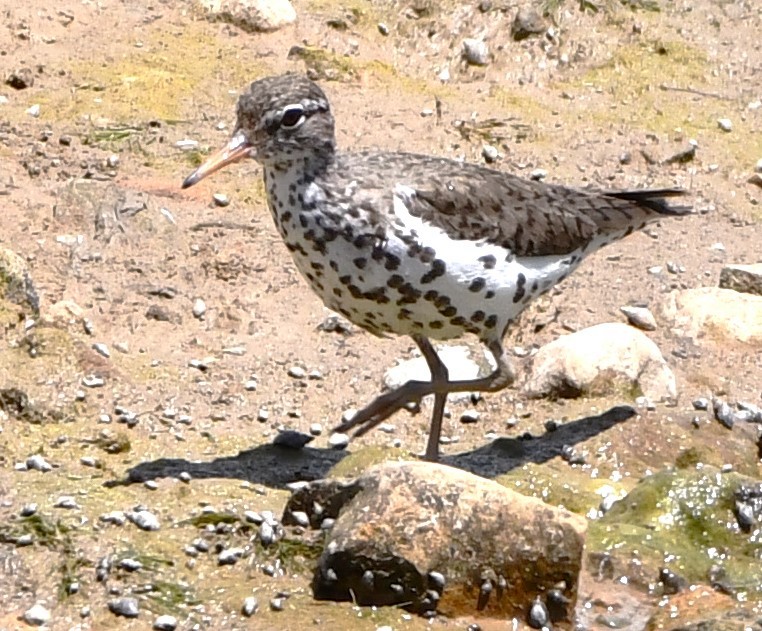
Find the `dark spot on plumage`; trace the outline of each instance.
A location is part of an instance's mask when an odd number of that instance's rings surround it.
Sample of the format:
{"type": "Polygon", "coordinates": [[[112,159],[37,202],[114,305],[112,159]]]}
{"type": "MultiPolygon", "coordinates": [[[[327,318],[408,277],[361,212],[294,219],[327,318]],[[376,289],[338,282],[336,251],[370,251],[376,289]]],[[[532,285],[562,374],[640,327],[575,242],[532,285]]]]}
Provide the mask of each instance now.
{"type": "Polygon", "coordinates": [[[336,287],[334,287],[332,291],[335,296],[341,298],[343,295],[343,293],[341,289],[336,287]]]}
{"type": "Polygon", "coordinates": [[[284,204],[279,198],[277,201],[277,205],[279,209],[283,209],[284,208],[284,204]]]}
{"type": "Polygon", "coordinates": [[[479,277],[474,279],[473,279],[468,288],[469,292],[478,292],[482,290],[485,286],[486,282],[484,278],[479,277]]]}
{"type": "Polygon", "coordinates": [[[385,255],[384,250],[380,247],[374,247],[371,252],[371,257],[374,261],[379,262],[383,260],[385,255]]]}
{"type": "Polygon", "coordinates": [[[449,305],[450,305],[451,299],[445,295],[441,295],[435,299],[434,304],[436,308],[440,311],[449,305]]]}
{"type": "Polygon", "coordinates": [[[289,205],[292,207],[296,205],[296,200],[293,194],[294,193],[289,193],[288,200],[289,205]]]}
{"type": "Polygon", "coordinates": [[[410,304],[415,304],[419,301],[415,296],[409,295],[404,295],[399,298],[396,302],[397,305],[410,304]]]}
{"type": "Polygon", "coordinates": [[[437,330],[442,329],[444,325],[444,322],[440,320],[434,320],[429,323],[429,327],[432,329],[437,330]]]}
{"type": "Polygon", "coordinates": [[[423,292],[408,282],[406,282],[397,289],[400,295],[412,297],[416,299],[416,300],[421,297],[423,292]]]}
{"type": "Polygon", "coordinates": [[[393,274],[395,275],[390,276],[387,282],[387,286],[391,288],[397,288],[401,286],[404,282],[404,277],[398,274],[393,274]]]}
{"type": "Polygon", "coordinates": [[[424,327],[423,323],[420,321],[414,321],[412,324],[414,329],[423,329],[424,327]]]}
{"type": "Polygon", "coordinates": [[[446,266],[445,262],[440,259],[435,259],[431,264],[431,269],[422,276],[420,280],[421,284],[427,284],[434,281],[437,278],[445,274],[446,270],[446,266]]]}
{"type": "Polygon", "coordinates": [[[476,323],[480,322],[484,320],[486,315],[484,311],[478,310],[471,315],[471,321],[476,323]]]}
{"type": "Polygon", "coordinates": [[[346,308],[340,307],[339,307],[338,311],[343,315],[348,318],[350,318],[351,314],[350,313],[346,308]]]}
{"type": "Polygon", "coordinates": [[[462,316],[456,316],[450,319],[450,324],[454,326],[461,327],[463,327],[467,323],[466,319],[462,316]]]}
{"type": "Polygon", "coordinates": [[[360,288],[353,284],[348,285],[348,289],[353,298],[358,299],[362,297],[363,293],[360,289],[360,288]]]}
{"type": "Polygon", "coordinates": [[[314,280],[313,283],[320,291],[324,291],[324,286],[321,281],[318,280],[314,280]]]}
{"type": "Polygon", "coordinates": [[[496,265],[496,258],[492,254],[488,255],[484,255],[478,259],[483,265],[484,269],[493,269],[496,265]]]}
{"type": "Polygon", "coordinates": [[[310,272],[306,272],[308,273],[305,273],[305,277],[311,282],[315,280],[315,279],[314,275],[310,272]]]}
{"type": "Polygon", "coordinates": [[[448,317],[448,318],[456,315],[457,313],[457,309],[453,306],[448,306],[440,310],[440,312],[444,317],[448,317]]]}
{"type": "Polygon", "coordinates": [[[518,303],[522,299],[525,294],[526,277],[523,273],[519,273],[517,279],[516,287],[516,291],[513,297],[513,303],[518,303]]]}
{"type": "Polygon", "coordinates": [[[325,267],[323,263],[316,261],[312,261],[310,264],[312,269],[317,270],[323,270],[324,268],[325,267]]]}
{"type": "Polygon", "coordinates": [[[531,288],[531,292],[533,292],[533,293],[538,291],[538,281],[535,280],[532,284],[531,288]]]}
{"type": "Polygon", "coordinates": [[[401,261],[399,257],[391,253],[384,253],[385,259],[386,257],[385,269],[390,271],[394,271],[398,269],[400,265],[401,261]]]}
{"type": "Polygon", "coordinates": [[[305,231],[303,235],[305,240],[310,241],[314,240],[315,238],[315,231],[312,229],[308,229],[310,230],[305,231]]]}
{"type": "Polygon", "coordinates": [[[301,192],[297,194],[297,199],[299,203],[299,205],[303,205],[304,203],[304,199],[303,192],[302,194],[301,192]]]}
{"type": "Polygon", "coordinates": [[[293,183],[290,183],[288,188],[289,192],[294,193],[297,191],[297,187],[295,183],[291,182],[293,183]]]}
{"type": "Polygon", "coordinates": [[[339,232],[333,228],[327,227],[324,229],[322,237],[327,242],[331,242],[338,238],[339,232]]]}
{"type": "Polygon", "coordinates": [[[322,240],[315,240],[313,244],[313,250],[319,252],[321,255],[325,255],[327,252],[326,243],[322,240]]]}
{"type": "Polygon", "coordinates": [[[358,249],[363,249],[370,246],[373,240],[373,236],[366,234],[362,233],[359,234],[353,239],[352,244],[358,249]]]}
{"type": "Polygon", "coordinates": [[[359,269],[363,269],[366,267],[367,263],[368,262],[366,258],[362,257],[358,257],[353,260],[354,265],[359,269]]]}
{"type": "Polygon", "coordinates": [[[421,245],[417,241],[413,241],[408,247],[407,254],[409,257],[414,258],[419,256],[422,249],[421,245]]]}
{"type": "Polygon", "coordinates": [[[624,233],[624,237],[628,236],[633,233],[634,229],[635,228],[631,226],[627,228],[627,229],[624,233]]]}
{"type": "Polygon", "coordinates": [[[360,214],[359,209],[351,205],[350,206],[347,212],[350,217],[354,219],[360,218],[360,214]]]}
{"type": "MultiPolygon", "coordinates": [[[[281,214],[281,221],[284,222],[289,222],[292,218],[292,214],[290,211],[286,211],[281,214]]],[[[282,205],[278,204],[282,207],[282,205]]]]}
{"type": "Polygon", "coordinates": [[[497,316],[493,314],[486,318],[485,323],[484,323],[486,328],[495,328],[495,327],[497,323],[497,316]]]}
{"type": "Polygon", "coordinates": [[[494,290],[487,290],[489,291],[485,292],[485,299],[491,299],[495,297],[495,295],[496,295],[494,290]]]}
{"type": "Polygon", "coordinates": [[[398,319],[401,320],[409,320],[410,316],[412,315],[412,311],[406,308],[404,308],[399,310],[398,315],[398,319]]]}
{"type": "Polygon", "coordinates": [[[433,290],[428,290],[423,296],[423,297],[426,301],[431,302],[435,301],[439,295],[437,291],[433,290]]]}
{"type": "Polygon", "coordinates": [[[351,275],[344,275],[340,277],[339,278],[339,282],[343,285],[348,285],[352,282],[352,278],[351,275]]]}
{"type": "Polygon", "coordinates": [[[330,260],[329,262],[329,266],[334,272],[338,272],[339,267],[338,266],[337,262],[333,260],[330,260]]]}

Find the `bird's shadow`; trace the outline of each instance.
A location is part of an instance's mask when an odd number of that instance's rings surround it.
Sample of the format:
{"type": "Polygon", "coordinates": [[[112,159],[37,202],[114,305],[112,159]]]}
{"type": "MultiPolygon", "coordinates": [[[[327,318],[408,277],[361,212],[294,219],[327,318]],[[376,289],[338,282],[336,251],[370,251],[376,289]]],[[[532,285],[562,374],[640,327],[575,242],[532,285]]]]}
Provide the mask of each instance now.
{"type": "MultiPolygon", "coordinates": [[[[194,479],[225,478],[243,480],[273,488],[284,488],[286,484],[297,481],[308,481],[326,477],[332,467],[349,455],[346,451],[305,447],[299,450],[279,445],[267,444],[243,451],[235,455],[216,458],[205,462],[191,461],[181,458],[165,458],[144,462],[128,470],[125,479],[108,481],[107,486],[137,483],[164,477],[177,477],[185,471],[194,479]]],[[[529,463],[542,463],[562,454],[566,450],[635,416],[636,412],[631,406],[617,406],[599,415],[585,417],[560,425],[554,430],[537,437],[527,435],[517,438],[501,437],[482,447],[466,452],[442,457],[441,462],[487,478],[493,478],[529,463]]]]}

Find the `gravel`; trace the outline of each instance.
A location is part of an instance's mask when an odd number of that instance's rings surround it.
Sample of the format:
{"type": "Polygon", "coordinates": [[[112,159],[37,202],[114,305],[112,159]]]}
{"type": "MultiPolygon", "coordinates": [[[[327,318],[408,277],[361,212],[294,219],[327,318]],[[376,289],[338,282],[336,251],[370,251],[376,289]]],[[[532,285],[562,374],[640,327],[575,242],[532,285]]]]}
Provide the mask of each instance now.
{"type": "Polygon", "coordinates": [[[126,597],[122,598],[113,599],[108,602],[108,608],[114,615],[129,618],[137,618],[139,615],[139,601],[135,598],[126,597]]]}

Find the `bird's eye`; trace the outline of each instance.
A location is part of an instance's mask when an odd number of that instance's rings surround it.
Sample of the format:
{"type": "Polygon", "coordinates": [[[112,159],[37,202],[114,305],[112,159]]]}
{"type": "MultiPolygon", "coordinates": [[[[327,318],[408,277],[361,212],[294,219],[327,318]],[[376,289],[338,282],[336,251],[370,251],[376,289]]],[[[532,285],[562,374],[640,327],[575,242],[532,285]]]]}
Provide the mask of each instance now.
{"type": "Polygon", "coordinates": [[[281,117],[280,126],[288,129],[296,127],[304,120],[304,108],[300,105],[291,105],[285,109],[281,117]]]}

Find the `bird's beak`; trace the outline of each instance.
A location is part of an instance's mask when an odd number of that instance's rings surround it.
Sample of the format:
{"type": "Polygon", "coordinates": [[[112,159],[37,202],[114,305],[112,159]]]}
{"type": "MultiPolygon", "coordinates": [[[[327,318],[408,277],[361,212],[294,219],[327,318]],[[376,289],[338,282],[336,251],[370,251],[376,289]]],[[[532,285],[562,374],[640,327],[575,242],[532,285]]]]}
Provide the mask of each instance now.
{"type": "Polygon", "coordinates": [[[243,134],[239,132],[233,136],[227,145],[212,155],[200,166],[183,181],[182,188],[185,189],[195,184],[207,176],[217,171],[230,164],[250,156],[252,150],[252,146],[246,139],[243,134]]]}

